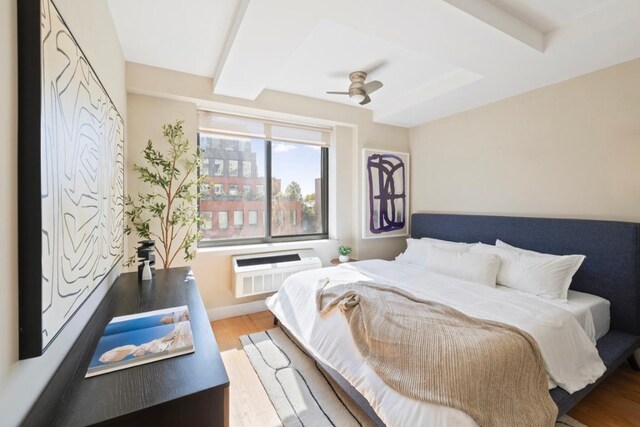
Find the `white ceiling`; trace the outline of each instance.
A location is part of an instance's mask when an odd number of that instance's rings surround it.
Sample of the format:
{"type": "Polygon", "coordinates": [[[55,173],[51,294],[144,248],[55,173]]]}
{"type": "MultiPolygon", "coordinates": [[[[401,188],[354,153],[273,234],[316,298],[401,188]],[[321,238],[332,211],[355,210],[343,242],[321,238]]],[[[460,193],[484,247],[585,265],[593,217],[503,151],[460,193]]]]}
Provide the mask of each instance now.
{"type": "Polygon", "coordinates": [[[349,85],[348,72],[358,70],[372,71],[369,78],[383,81],[384,87],[372,95],[371,104],[355,107],[371,109],[376,122],[410,127],[625,61],[640,57],[640,0],[425,0],[334,0],[312,1],[288,0],[191,0],[183,2],[164,0],[108,0],[126,60],[214,78],[214,93],[253,100],[267,88],[351,105],[349,97],[325,94],[327,90],[346,91],[349,85]]]}

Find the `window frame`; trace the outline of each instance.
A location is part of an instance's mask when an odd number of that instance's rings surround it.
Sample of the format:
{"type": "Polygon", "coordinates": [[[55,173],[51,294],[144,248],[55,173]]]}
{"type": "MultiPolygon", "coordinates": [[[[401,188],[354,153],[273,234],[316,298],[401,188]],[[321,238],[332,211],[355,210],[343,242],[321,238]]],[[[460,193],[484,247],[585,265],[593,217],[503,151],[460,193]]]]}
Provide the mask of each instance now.
{"type": "MultiPolygon", "coordinates": [[[[237,246],[266,243],[290,242],[329,239],[329,145],[320,145],[321,176],[321,204],[322,232],[318,233],[273,236],[271,228],[272,214],[272,145],[275,141],[265,138],[254,138],[265,142],[265,177],[264,190],[265,204],[263,215],[265,237],[240,237],[209,240],[197,240],[197,248],[203,248],[237,246]]],[[[200,137],[202,133],[207,134],[213,134],[213,132],[199,130],[197,136],[197,142],[199,149],[201,145],[200,137]]],[[[234,139],[235,135],[228,135],[229,139],[234,139]]],[[[200,198],[197,207],[200,213],[200,198]]],[[[211,177],[215,185],[215,175],[211,177]]],[[[200,168],[197,169],[198,176],[200,176],[200,168]]],[[[286,143],[297,143],[292,141],[286,141],[286,143]]],[[[302,222],[302,217],[297,219],[302,222]]],[[[305,144],[297,142],[301,145],[305,144]]]]}

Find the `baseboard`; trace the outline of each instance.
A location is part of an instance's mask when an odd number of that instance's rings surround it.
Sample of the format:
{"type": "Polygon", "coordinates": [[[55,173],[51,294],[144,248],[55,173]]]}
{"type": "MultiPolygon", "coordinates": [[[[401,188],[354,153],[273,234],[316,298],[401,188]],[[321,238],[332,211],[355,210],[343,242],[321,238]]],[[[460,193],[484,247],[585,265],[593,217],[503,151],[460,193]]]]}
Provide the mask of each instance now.
{"type": "Polygon", "coordinates": [[[245,315],[267,310],[267,308],[264,300],[228,306],[218,307],[207,309],[208,318],[211,321],[223,319],[245,315]]]}

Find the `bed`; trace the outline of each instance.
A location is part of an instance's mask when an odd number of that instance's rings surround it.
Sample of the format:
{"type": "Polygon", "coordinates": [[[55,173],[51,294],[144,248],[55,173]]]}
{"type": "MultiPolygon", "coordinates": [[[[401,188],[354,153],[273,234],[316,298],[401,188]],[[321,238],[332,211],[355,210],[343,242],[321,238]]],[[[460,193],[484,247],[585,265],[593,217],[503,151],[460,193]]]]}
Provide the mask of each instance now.
{"type": "MultiPolygon", "coordinates": [[[[542,252],[558,254],[580,253],[588,256],[571,283],[570,309],[564,308],[592,341],[596,341],[597,351],[604,364],[605,372],[594,370],[594,382],[574,391],[576,382],[565,386],[571,393],[560,387],[551,388],[550,393],[559,410],[559,415],[564,414],[610,373],[631,356],[640,343],[639,226],[633,223],[581,220],[433,214],[413,214],[412,219],[412,238],[428,237],[450,241],[494,243],[497,238],[520,247],[542,252]]],[[[420,406],[392,395],[377,378],[364,368],[358,368],[358,357],[350,356],[340,360],[329,360],[311,344],[310,334],[318,334],[317,330],[306,333],[300,323],[314,323],[313,319],[289,315],[281,308],[288,303],[299,306],[295,293],[303,286],[289,287],[293,291],[281,293],[279,304],[273,298],[268,305],[294,339],[332,376],[378,425],[384,425],[383,419],[392,419],[399,424],[419,421],[431,425],[473,425],[465,415],[449,408],[420,406]],[[418,418],[402,419],[404,413],[418,414],[418,418]]],[[[379,263],[372,262],[334,268],[336,273],[346,281],[355,279],[361,274],[383,280],[387,269],[379,263]]],[[[347,341],[336,341],[334,354],[354,354],[347,341]]],[[[552,314],[554,309],[522,299],[521,304],[531,304],[531,313],[548,310],[552,314]]],[[[407,281],[416,280],[410,269],[405,269],[407,281]]],[[[562,371],[562,360],[558,357],[556,373],[562,371]]],[[[306,280],[318,279],[311,274],[306,280]]],[[[320,343],[330,349],[331,343],[320,343]]],[[[503,298],[497,290],[495,298],[503,298]]]]}

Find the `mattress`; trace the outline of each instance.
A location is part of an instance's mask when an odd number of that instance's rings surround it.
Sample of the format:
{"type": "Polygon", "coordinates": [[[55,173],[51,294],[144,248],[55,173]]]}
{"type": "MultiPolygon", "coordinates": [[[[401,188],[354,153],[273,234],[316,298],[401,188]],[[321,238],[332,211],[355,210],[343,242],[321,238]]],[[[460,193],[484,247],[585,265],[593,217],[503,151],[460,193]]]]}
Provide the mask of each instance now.
{"type": "Polygon", "coordinates": [[[604,298],[594,295],[577,291],[569,290],[568,295],[568,301],[563,308],[571,312],[580,324],[587,323],[590,319],[594,326],[595,340],[597,340],[604,336],[610,329],[610,302],[604,298]]]}
{"type": "MultiPolygon", "coordinates": [[[[316,310],[315,294],[319,281],[327,278],[334,284],[366,280],[397,286],[419,297],[448,305],[471,316],[509,323],[529,333],[538,343],[549,376],[570,393],[596,380],[606,370],[585,328],[577,319],[574,312],[534,298],[451,278],[426,271],[422,268],[379,260],[371,260],[297,273],[288,278],[278,293],[267,299],[267,306],[310,354],[342,375],[366,400],[387,425],[472,426],[478,425],[468,415],[458,410],[408,398],[389,387],[366,363],[355,347],[344,318],[337,310],[322,318],[316,310]]],[[[591,312],[583,307],[581,313],[591,312]]],[[[550,388],[556,385],[551,382],[550,388]]]]}
{"type": "Polygon", "coordinates": [[[571,313],[583,329],[592,342],[594,343],[608,332],[610,328],[610,302],[602,297],[569,289],[567,302],[558,302],[544,299],[510,288],[502,286],[497,286],[497,289],[507,294],[511,293],[518,294],[539,300],[563,309],[571,313]]]}

